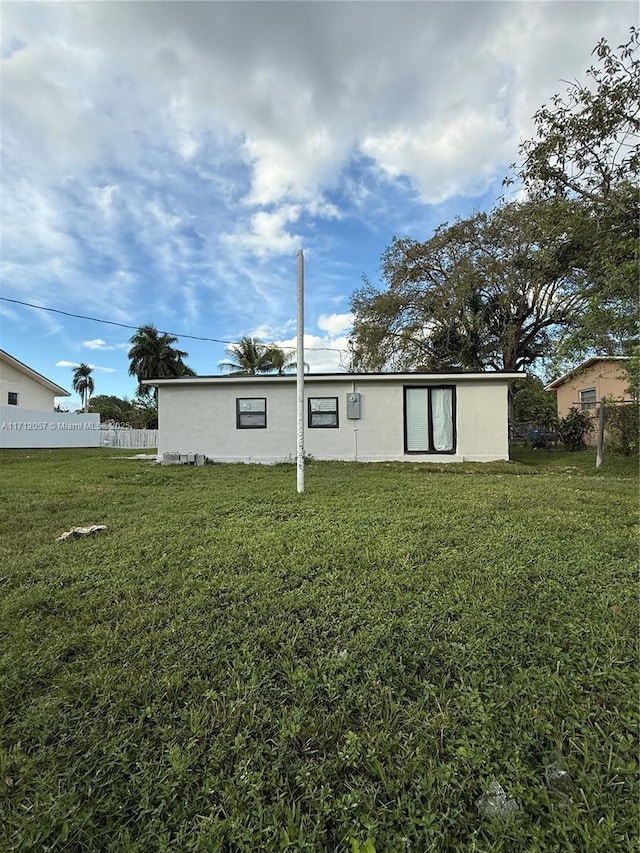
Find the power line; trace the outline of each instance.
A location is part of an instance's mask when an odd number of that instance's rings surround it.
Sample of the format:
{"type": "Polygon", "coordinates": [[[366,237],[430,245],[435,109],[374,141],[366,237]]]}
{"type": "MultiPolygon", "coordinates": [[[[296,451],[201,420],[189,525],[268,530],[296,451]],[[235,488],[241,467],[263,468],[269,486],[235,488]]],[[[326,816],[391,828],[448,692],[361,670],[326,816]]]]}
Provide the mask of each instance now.
{"type": "MultiPolygon", "coordinates": [[[[73,313],[57,309],[34,304],[18,300],[0,296],[0,300],[23,306],[45,311],[73,318],[86,320],[132,330],[137,330],[141,327],[73,313]]],[[[193,340],[218,343],[230,346],[238,344],[238,341],[230,341],[207,337],[197,336],[158,329],[159,333],[193,340]]],[[[328,351],[342,353],[346,351],[337,348],[323,347],[306,347],[306,351],[328,351]]],[[[285,346],[280,348],[294,350],[297,348],[285,346]]]]}

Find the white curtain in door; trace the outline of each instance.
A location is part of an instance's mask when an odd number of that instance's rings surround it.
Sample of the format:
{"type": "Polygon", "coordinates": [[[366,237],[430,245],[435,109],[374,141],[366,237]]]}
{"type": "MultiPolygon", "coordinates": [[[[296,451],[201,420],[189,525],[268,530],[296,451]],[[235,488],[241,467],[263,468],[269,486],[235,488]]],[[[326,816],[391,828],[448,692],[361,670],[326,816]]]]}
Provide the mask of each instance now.
{"type": "Polygon", "coordinates": [[[453,391],[449,388],[431,389],[431,408],[433,443],[434,450],[442,452],[453,450],[454,445],[453,438],[453,391]]]}

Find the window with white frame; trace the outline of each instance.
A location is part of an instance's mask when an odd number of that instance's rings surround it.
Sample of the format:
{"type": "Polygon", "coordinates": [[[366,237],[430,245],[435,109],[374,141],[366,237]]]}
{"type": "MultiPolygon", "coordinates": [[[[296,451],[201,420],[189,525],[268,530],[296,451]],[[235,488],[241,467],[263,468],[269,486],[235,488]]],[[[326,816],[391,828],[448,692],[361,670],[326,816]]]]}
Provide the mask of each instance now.
{"type": "Polygon", "coordinates": [[[456,436],[455,417],[456,395],[455,386],[409,386],[404,388],[405,453],[456,453],[456,436]]]}
{"type": "Polygon", "coordinates": [[[596,406],[596,389],[594,388],[581,390],[579,392],[580,408],[584,410],[595,410],[596,406]]]}
{"type": "Polygon", "coordinates": [[[338,410],[338,397],[317,397],[308,399],[308,428],[337,428],[339,425],[338,410]]]}
{"type": "Polygon", "coordinates": [[[267,427],[266,414],[266,398],[236,398],[236,423],[237,429],[263,429],[267,427]]]}

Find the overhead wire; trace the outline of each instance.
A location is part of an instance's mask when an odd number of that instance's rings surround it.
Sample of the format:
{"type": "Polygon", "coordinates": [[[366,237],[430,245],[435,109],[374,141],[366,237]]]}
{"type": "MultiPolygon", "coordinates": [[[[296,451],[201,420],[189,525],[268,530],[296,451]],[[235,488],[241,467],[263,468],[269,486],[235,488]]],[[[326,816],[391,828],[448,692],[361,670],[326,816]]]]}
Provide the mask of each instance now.
{"type": "MultiPolygon", "coordinates": [[[[80,319],[137,331],[141,326],[132,325],[74,313],[58,309],[0,296],[1,301],[7,302],[23,306],[46,311],[76,319],[80,319]]],[[[230,346],[236,345],[240,342],[219,339],[211,337],[197,336],[164,330],[158,329],[158,333],[193,340],[218,343],[230,346]]],[[[326,347],[305,347],[305,351],[328,351],[342,353],[347,351],[338,348],[326,347]]],[[[280,349],[288,349],[295,350],[297,347],[289,346],[284,346],[280,349]]]]}

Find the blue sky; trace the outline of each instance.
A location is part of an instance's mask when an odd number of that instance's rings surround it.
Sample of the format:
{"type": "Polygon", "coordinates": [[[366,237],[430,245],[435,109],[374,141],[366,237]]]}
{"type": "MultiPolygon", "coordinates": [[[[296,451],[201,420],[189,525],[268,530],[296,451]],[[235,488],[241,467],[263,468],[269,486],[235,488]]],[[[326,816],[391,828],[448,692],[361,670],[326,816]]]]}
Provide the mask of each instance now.
{"type": "MultiPolygon", "coordinates": [[[[305,357],[313,371],[344,369],[350,321],[349,300],[364,274],[378,283],[380,256],[394,235],[426,239],[438,224],[494,205],[521,141],[533,134],[532,114],[569,80],[584,80],[594,44],[604,35],[614,46],[626,40],[629,27],[639,22],[635,2],[275,2],[4,3],[1,60],[2,222],[2,297],[135,326],[148,323],[179,334],[233,341],[250,334],[286,346],[295,344],[296,251],[305,250],[305,357]]],[[[130,330],[64,316],[0,301],[0,347],[70,391],[73,365],[84,362],[94,365],[95,393],[133,396],[136,384],[127,374],[130,330]]],[[[179,338],[198,374],[217,373],[225,344],[179,338]]],[[[76,396],[65,405],[80,407],[76,396]]]]}

